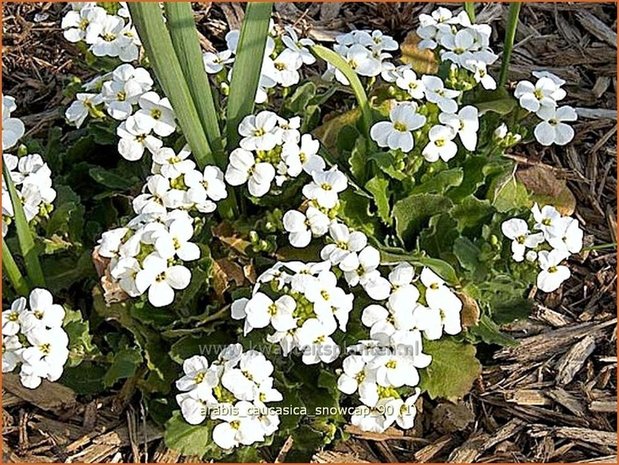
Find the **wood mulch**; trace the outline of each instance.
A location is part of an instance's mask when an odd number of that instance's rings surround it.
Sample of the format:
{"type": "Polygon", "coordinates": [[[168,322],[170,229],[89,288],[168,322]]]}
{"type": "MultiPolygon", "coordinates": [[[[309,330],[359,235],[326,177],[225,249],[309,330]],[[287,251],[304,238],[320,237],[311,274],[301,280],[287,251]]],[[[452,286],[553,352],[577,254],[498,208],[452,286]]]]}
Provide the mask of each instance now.
{"type": "MultiPolygon", "coordinates": [[[[573,277],[561,290],[549,295],[536,294],[532,318],[502,328],[521,342],[518,346],[500,350],[479,350],[485,368],[470,394],[460,401],[424,401],[416,427],[405,434],[395,430],[371,435],[349,428],[350,439],[315,455],[315,462],[552,462],[617,463],[616,248],[602,247],[584,254],[572,262],[573,277]]],[[[616,26],[616,4],[538,4],[524,4],[514,52],[511,79],[527,78],[533,69],[548,69],[567,80],[568,102],[579,110],[575,142],[565,148],[524,147],[514,157],[522,164],[547,165],[566,181],[577,199],[576,215],[584,225],[589,245],[616,243],[617,217],[616,26]]],[[[35,391],[22,388],[14,375],[3,376],[3,459],[8,462],[77,462],[192,462],[195,458],[180,456],[164,447],[161,431],[145,420],[138,402],[125,407],[117,392],[97,399],[78,399],[72,391],[55,383],[35,391]]],[[[31,133],[41,131],[59,122],[58,104],[66,103],[61,90],[72,74],[84,76],[94,73],[75,60],[77,50],[64,41],[58,28],[62,5],[4,3],[3,89],[20,103],[20,110],[31,133]]],[[[351,28],[378,27],[400,39],[416,26],[418,14],[434,8],[434,4],[318,3],[280,3],[275,6],[279,19],[306,28],[316,40],[327,40],[351,28]]],[[[196,4],[204,48],[220,45],[226,29],[239,26],[243,13],[238,4],[196,4]]],[[[504,34],[507,4],[477,4],[479,20],[491,23],[495,31],[495,40],[504,34]]],[[[290,443],[268,460],[284,460],[290,443]]]]}

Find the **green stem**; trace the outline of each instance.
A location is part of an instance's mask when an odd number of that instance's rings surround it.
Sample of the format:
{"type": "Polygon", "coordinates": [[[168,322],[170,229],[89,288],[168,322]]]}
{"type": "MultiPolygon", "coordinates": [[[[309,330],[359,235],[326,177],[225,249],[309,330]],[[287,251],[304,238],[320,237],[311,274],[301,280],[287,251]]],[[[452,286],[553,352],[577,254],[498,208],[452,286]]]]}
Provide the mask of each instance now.
{"type": "Polygon", "coordinates": [[[608,249],[613,249],[617,248],[617,243],[607,243],[605,244],[599,244],[584,248],[585,251],[603,250],[608,249]]]}
{"type": "Polygon", "coordinates": [[[499,84],[502,88],[506,84],[510,60],[515,38],[521,5],[518,1],[510,4],[507,23],[505,40],[504,44],[501,68],[500,73],[499,84]]]}
{"type": "Polygon", "coordinates": [[[2,266],[6,276],[17,293],[23,296],[27,296],[29,292],[29,286],[26,279],[22,274],[17,265],[3,237],[2,242],[2,266]]]}
{"type": "Polygon", "coordinates": [[[473,2],[465,2],[464,4],[464,8],[468,15],[471,22],[472,23],[474,23],[476,18],[475,9],[475,3],[473,2]]]}
{"type": "Polygon", "coordinates": [[[8,191],[13,208],[14,216],[14,222],[20,247],[29,279],[33,286],[38,287],[45,287],[45,281],[43,272],[41,267],[32,232],[29,224],[26,218],[21,200],[18,195],[15,187],[7,164],[3,162],[3,169],[4,183],[8,191]]]}

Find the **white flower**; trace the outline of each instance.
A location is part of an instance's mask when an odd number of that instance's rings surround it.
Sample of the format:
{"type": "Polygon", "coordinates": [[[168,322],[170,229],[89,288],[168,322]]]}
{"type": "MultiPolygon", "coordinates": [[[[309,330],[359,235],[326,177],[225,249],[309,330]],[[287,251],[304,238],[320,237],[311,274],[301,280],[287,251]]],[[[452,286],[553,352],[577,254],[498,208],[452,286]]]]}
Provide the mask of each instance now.
{"type": "Polygon", "coordinates": [[[533,76],[539,79],[543,78],[547,78],[553,81],[556,85],[560,87],[564,85],[567,82],[550,72],[542,70],[543,71],[534,71],[532,72],[533,76]]]}
{"type": "Polygon", "coordinates": [[[10,336],[5,334],[3,329],[2,342],[2,373],[12,372],[23,360],[21,354],[23,347],[17,335],[10,336]]]}
{"type": "Polygon", "coordinates": [[[277,145],[278,141],[274,131],[278,121],[278,117],[275,113],[268,111],[263,111],[255,115],[249,115],[244,118],[239,125],[238,131],[243,138],[240,143],[241,148],[250,151],[255,150],[268,151],[272,149],[277,145]]]}
{"type": "Polygon", "coordinates": [[[330,336],[333,331],[329,331],[321,321],[315,318],[310,318],[297,330],[295,337],[298,342],[298,346],[303,353],[302,360],[307,365],[315,364],[321,362],[330,363],[339,357],[340,349],[330,336]]]}
{"type": "Polygon", "coordinates": [[[462,303],[459,298],[446,287],[442,285],[439,289],[433,290],[429,293],[431,298],[428,302],[428,307],[421,305],[417,305],[414,310],[413,314],[415,325],[419,330],[423,331],[426,338],[430,340],[435,340],[440,338],[444,332],[450,335],[455,335],[462,331],[460,314],[462,307],[462,303]]]}
{"type": "Polygon", "coordinates": [[[518,262],[520,262],[524,260],[525,253],[527,248],[534,249],[544,241],[544,237],[543,233],[532,234],[529,230],[528,225],[525,220],[517,218],[512,218],[512,219],[504,221],[501,226],[502,231],[505,236],[513,241],[511,247],[513,259],[518,262]]]}
{"type": "Polygon", "coordinates": [[[420,394],[419,388],[415,388],[414,393],[405,400],[397,399],[390,400],[387,404],[387,411],[392,411],[395,417],[395,421],[400,428],[405,429],[409,429],[413,427],[417,411],[415,405],[416,402],[420,394]]]}
{"type": "Polygon", "coordinates": [[[222,385],[231,392],[232,392],[237,399],[250,401],[255,399],[259,385],[273,373],[274,368],[272,363],[260,352],[253,350],[249,350],[241,355],[239,363],[239,368],[229,368],[224,371],[221,380],[222,385]]]}
{"type": "Polygon", "coordinates": [[[195,202],[199,211],[204,211],[209,209],[202,209],[199,207],[209,200],[216,202],[226,198],[228,194],[224,180],[224,173],[216,166],[206,166],[203,173],[195,170],[189,172],[185,174],[184,179],[185,184],[189,188],[187,192],[187,197],[191,202],[195,202]]]}
{"type": "Polygon", "coordinates": [[[555,249],[565,252],[574,253],[578,253],[582,250],[584,233],[576,219],[567,217],[563,217],[558,222],[557,226],[553,230],[553,236],[547,239],[548,243],[555,249]]]}
{"type": "Polygon", "coordinates": [[[563,282],[569,278],[571,274],[570,269],[564,265],[560,265],[561,262],[567,258],[568,254],[563,251],[555,249],[549,252],[547,251],[540,251],[538,254],[538,259],[541,270],[537,277],[537,287],[542,291],[548,293],[557,290],[563,282]]]}
{"type": "Polygon", "coordinates": [[[413,363],[413,359],[405,355],[392,354],[390,355],[380,355],[368,364],[371,368],[375,370],[376,381],[378,385],[385,387],[394,387],[398,388],[404,386],[416,386],[419,382],[419,375],[417,370],[413,363]]]}
{"type": "Polygon", "coordinates": [[[303,195],[310,200],[315,200],[317,204],[321,207],[328,209],[334,208],[338,202],[338,194],[347,188],[348,180],[345,174],[340,172],[336,166],[327,171],[313,171],[312,176],[313,181],[303,187],[303,195]]]}
{"type": "MultiPolygon", "coordinates": [[[[188,159],[192,152],[187,144],[179,151],[178,155],[172,148],[167,147],[163,147],[155,151],[152,155],[153,162],[158,166],[153,166],[153,173],[162,175],[169,179],[175,179],[182,175],[193,171],[196,165],[194,161],[188,159]]],[[[187,178],[185,178],[185,182],[187,183],[187,178]]]]}
{"type": "Polygon", "coordinates": [[[402,89],[407,91],[412,98],[419,100],[423,99],[425,94],[424,95],[425,88],[424,84],[422,80],[417,78],[417,76],[413,70],[408,68],[402,70],[401,73],[396,73],[397,77],[395,81],[397,86],[402,89]]]}
{"type": "Polygon", "coordinates": [[[342,271],[351,271],[356,270],[359,266],[359,259],[357,253],[364,249],[367,244],[367,236],[363,233],[359,231],[350,232],[349,228],[345,224],[337,223],[329,226],[329,234],[334,243],[328,244],[321,250],[321,259],[328,260],[334,265],[338,265],[342,271]]]}
{"type": "Polygon", "coordinates": [[[176,396],[176,400],[180,407],[182,416],[189,424],[196,425],[201,424],[206,418],[210,407],[214,407],[218,404],[215,399],[211,399],[198,389],[189,391],[181,393],[176,396]]]}
{"type": "Polygon", "coordinates": [[[288,49],[296,53],[304,64],[310,65],[316,62],[316,59],[313,54],[306,48],[315,45],[311,39],[307,38],[299,38],[293,27],[287,26],[285,28],[286,33],[282,37],[282,41],[288,49]]]}
{"type": "Polygon", "coordinates": [[[430,102],[437,104],[440,110],[447,113],[454,113],[458,110],[458,106],[455,100],[460,94],[460,92],[455,90],[445,88],[443,81],[439,77],[430,75],[422,75],[422,81],[425,87],[425,93],[426,99],[430,102]]]}
{"type": "Polygon", "coordinates": [[[190,271],[185,267],[181,265],[175,265],[169,266],[168,261],[158,255],[158,254],[154,253],[144,259],[143,266],[143,270],[137,273],[136,280],[136,286],[140,293],[144,293],[148,289],[148,299],[151,304],[156,307],[161,307],[171,304],[174,299],[174,290],[181,290],[186,288],[189,284],[191,277],[190,271]]]}
{"type": "Polygon", "coordinates": [[[103,98],[100,94],[82,93],[78,93],[76,96],[76,100],[70,105],[65,114],[68,121],[74,124],[78,128],[81,126],[92,109],[103,102],[103,98]]]}
{"type": "Polygon", "coordinates": [[[176,387],[181,391],[188,391],[197,390],[202,399],[216,400],[212,396],[212,388],[216,386],[219,381],[216,370],[209,367],[209,362],[205,357],[197,355],[184,360],[183,365],[184,376],[176,381],[176,387]]]}
{"type": "Polygon", "coordinates": [[[359,284],[365,285],[370,279],[371,280],[380,264],[380,254],[378,250],[371,246],[367,246],[358,253],[359,266],[355,269],[344,273],[344,276],[349,286],[353,287],[359,284]]]}
{"type": "Polygon", "coordinates": [[[125,121],[123,121],[117,129],[117,134],[120,139],[118,145],[118,151],[124,158],[130,161],[135,161],[141,159],[146,148],[153,154],[163,146],[163,142],[150,134],[152,128],[143,125],[145,121],[130,117],[125,121]]]}
{"type": "Polygon", "coordinates": [[[400,104],[391,110],[390,115],[390,122],[384,121],[379,122],[373,125],[370,132],[371,137],[381,147],[388,147],[393,150],[401,150],[406,153],[411,151],[414,146],[414,139],[412,131],[420,128],[426,123],[426,117],[417,113],[417,109],[416,104],[400,104]]]}
{"type": "Polygon", "coordinates": [[[19,297],[11,304],[11,308],[2,312],[2,336],[13,336],[19,333],[21,328],[20,323],[20,315],[26,311],[26,299],[23,297],[19,297]]]}
{"type": "Polygon", "coordinates": [[[371,40],[370,46],[379,50],[396,51],[399,47],[398,43],[392,37],[385,34],[379,30],[374,30],[371,34],[371,40]]]}
{"type": "Polygon", "coordinates": [[[443,113],[439,114],[439,121],[445,125],[452,127],[455,132],[457,133],[465,148],[470,151],[474,151],[477,144],[477,132],[479,128],[478,111],[476,107],[472,106],[465,106],[457,114],[443,113]]]}
{"type": "Polygon", "coordinates": [[[448,60],[460,66],[462,66],[467,59],[472,56],[472,52],[476,47],[474,33],[468,29],[463,29],[453,34],[443,34],[440,39],[440,44],[444,49],[449,50],[441,52],[441,58],[443,61],[448,60]]]}
{"type": "Polygon", "coordinates": [[[455,130],[450,126],[438,125],[431,128],[428,135],[430,140],[423,150],[422,154],[427,161],[432,162],[436,162],[439,158],[446,162],[453,158],[457,153],[458,147],[453,141],[456,134],[455,130]]]}
{"type": "Polygon", "coordinates": [[[385,341],[397,331],[405,331],[413,329],[414,325],[413,314],[411,308],[399,307],[394,309],[388,304],[388,309],[380,305],[375,304],[371,304],[364,309],[362,315],[362,324],[370,329],[370,336],[375,340],[385,341]]]}
{"type": "Polygon", "coordinates": [[[299,54],[292,50],[288,49],[284,49],[274,60],[268,60],[267,63],[269,64],[265,71],[271,78],[283,87],[289,87],[298,83],[300,79],[299,69],[303,63],[302,59],[299,54]]]}
{"type": "Polygon", "coordinates": [[[372,53],[372,52],[360,44],[354,44],[349,48],[347,49],[344,57],[352,69],[359,75],[370,77],[377,76],[381,71],[381,61],[377,59],[372,53]]]}
{"type": "MultiPolygon", "coordinates": [[[[369,409],[360,407],[356,408],[351,416],[351,424],[366,432],[383,433],[388,427],[387,419],[384,414],[385,410],[382,405],[375,405],[379,402],[377,402],[369,409]]],[[[386,403],[387,399],[382,399],[381,403],[386,403]]]]}
{"type": "Polygon", "coordinates": [[[264,440],[264,434],[259,420],[252,413],[255,409],[254,405],[246,401],[240,401],[233,405],[227,404],[220,404],[222,411],[221,415],[213,414],[213,419],[220,419],[224,421],[215,426],[212,433],[214,442],[225,451],[241,445],[250,445],[256,442],[264,440]]]}
{"type": "Polygon", "coordinates": [[[333,272],[326,270],[319,274],[314,284],[305,287],[305,297],[314,304],[313,308],[316,315],[326,331],[329,335],[334,331],[338,325],[345,332],[350,311],[352,310],[353,298],[352,294],[346,294],[343,289],[337,287],[337,278],[333,272]]]}
{"type": "Polygon", "coordinates": [[[296,327],[296,318],[293,317],[293,313],[296,308],[296,302],[290,295],[283,295],[274,301],[265,294],[260,292],[252,297],[247,303],[245,310],[247,320],[252,328],[263,328],[271,324],[276,331],[287,331],[296,327]]]}
{"type": "Polygon", "coordinates": [[[535,220],[534,228],[543,232],[544,236],[547,240],[553,237],[560,236],[561,226],[561,215],[556,208],[550,205],[543,206],[541,210],[536,202],[531,210],[535,220]]]}
{"type": "Polygon", "coordinates": [[[538,111],[538,115],[544,120],[536,126],[534,130],[534,134],[538,142],[544,146],[548,146],[554,144],[562,146],[570,142],[574,137],[574,131],[572,127],[564,123],[564,121],[577,121],[577,115],[574,109],[569,106],[563,106],[559,108],[551,107],[543,107],[538,111]]]}
{"type": "Polygon", "coordinates": [[[61,25],[65,39],[73,43],[84,41],[92,44],[100,33],[102,25],[107,15],[106,11],[101,7],[93,5],[88,5],[88,7],[83,8],[79,11],[68,11],[62,20],[61,25]]]}
{"type": "Polygon", "coordinates": [[[342,365],[343,372],[339,377],[337,383],[338,389],[346,394],[350,395],[356,392],[360,384],[370,382],[375,382],[370,372],[366,372],[365,369],[366,364],[362,355],[350,355],[344,359],[342,365]]]}
{"type": "Polygon", "coordinates": [[[37,288],[32,290],[29,296],[29,309],[20,314],[20,323],[22,328],[22,332],[34,331],[40,328],[60,328],[64,319],[65,311],[61,305],[53,303],[53,298],[51,293],[45,289],[37,288]]]}
{"type": "Polygon", "coordinates": [[[69,341],[66,333],[62,328],[40,329],[29,331],[26,335],[28,342],[31,346],[24,349],[21,354],[24,361],[20,374],[20,378],[23,385],[32,389],[37,388],[43,378],[51,381],[56,381],[62,375],[63,367],[69,355],[68,344],[69,341]]]}
{"type": "Polygon", "coordinates": [[[514,93],[515,97],[519,99],[519,103],[521,107],[531,112],[537,113],[541,108],[552,108],[556,106],[556,102],[564,98],[566,94],[565,90],[561,89],[554,80],[547,77],[542,77],[537,81],[535,85],[528,81],[520,81],[517,85],[514,93]]]}
{"type": "Polygon", "coordinates": [[[175,116],[171,106],[167,98],[162,98],[155,92],[147,92],[139,97],[138,101],[140,108],[133,116],[139,121],[139,125],[148,132],[151,130],[160,137],[166,137],[172,134],[176,129],[175,116]]]}
{"type": "Polygon", "coordinates": [[[155,249],[161,258],[170,259],[176,256],[184,261],[190,261],[197,260],[200,256],[200,249],[195,243],[189,242],[193,235],[193,228],[191,220],[182,220],[178,220],[172,221],[167,231],[163,230],[154,233],[154,245],[155,249]]]}
{"type": "Polygon", "coordinates": [[[316,171],[323,171],[325,167],[325,162],[323,158],[317,154],[320,147],[319,141],[314,139],[308,134],[304,134],[301,138],[300,147],[296,141],[286,142],[282,148],[282,158],[287,167],[287,174],[293,177],[297,176],[303,171],[310,175],[316,171]]]}
{"type": "Polygon", "coordinates": [[[3,152],[15,145],[24,134],[25,128],[21,120],[17,118],[11,118],[11,113],[16,107],[14,99],[12,97],[3,95],[3,119],[2,124],[3,152]]]}
{"type": "Polygon", "coordinates": [[[205,52],[203,55],[203,62],[205,70],[209,74],[216,74],[220,72],[226,65],[234,62],[234,58],[232,56],[232,51],[228,50],[223,51],[214,53],[210,52],[205,52]]]}
{"type": "Polygon", "coordinates": [[[237,148],[230,154],[229,163],[225,175],[225,179],[231,186],[238,186],[247,183],[250,194],[257,197],[261,197],[268,193],[271,187],[271,183],[275,177],[275,169],[270,163],[264,162],[257,162],[252,153],[244,148],[237,148]]]}
{"type": "Polygon", "coordinates": [[[310,206],[305,213],[294,210],[290,210],[283,216],[283,222],[285,230],[289,232],[289,240],[291,245],[295,247],[302,248],[308,245],[313,236],[318,237],[325,235],[329,228],[331,221],[329,217],[316,208],[310,206]]]}

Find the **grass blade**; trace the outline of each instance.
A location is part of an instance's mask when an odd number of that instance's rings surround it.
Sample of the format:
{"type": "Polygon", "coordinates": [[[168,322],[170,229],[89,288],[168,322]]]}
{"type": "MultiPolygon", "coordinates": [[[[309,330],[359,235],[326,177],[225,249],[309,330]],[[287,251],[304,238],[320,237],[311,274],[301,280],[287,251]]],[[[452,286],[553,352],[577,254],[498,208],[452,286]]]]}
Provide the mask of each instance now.
{"type": "Polygon", "coordinates": [[[317,56],[335,67],[341,71],[349,82],[362,113],[363,134],[368,134],[373,120],[371,111],[366,93],[358,76],[345,59],[335,52],[321,45],[316,45],[311,47],[311,51],[317,56]]]}
{"type": "Polygon", "coordinates": [[[502,57],[502,61],[500,73],[499,84],[502,88],[506,84],[511,54],[514,44],[515,37],[518,24],[520,10],[521,8],[521,3],[516,2],[510,4],[504,45],[502,57]]]}
{"type": "Polygon", "coordinates": [[[29,279],[33,286],[38,287],[45,287],[45,281],[43,273],[35,246],[34,239],[24,212],[23,207],[18,195],[9,171],[8,165],[3,162],[3,167],[4,183],[8,190],[14,213],[14,222],[16,229],[19,243],[29,279]]]}
{"type": "Polygon", "coordinates": [[[260,79],[263,57],[267,39],[272,8],[272,3],[248,2],[246,8],[244,21],[241,29],[235,62],[233,68],[229,96],[227,104],[227,146],[229,150],[235,149],[239,142],[238,125],[243,118],[253,112],[256,92],[260,79]]]}
{"type": "Polygon", "coordinates": [[[167,26],[175,51],[195,105],[208,140],[220,168],[224,169],[227,159],[223,151],[223,142],[212,91],[203,63],[202,54],[192,8],[190,2],[165,2],[164,6],[167,19],[167,26]]]}
{"type": "Polygon", "coordinates": [[[4,271],[4,276],[6,276],[17,293],[23,296],[29,295],[29,286],[27,280],[22,274],[17,265],[3,237],[2,242],[2,267],[4,271]]]}
{"type": "Polygon", "coordinates": [[[200,119],[171,40],[170,34],[165,26],[162,11],[158,2],[129,2],[128,6],[139,36],[151,65],[166,95],[169,99],[175,112],[182,130],[200,167],[215,163],[213,154],[201,123],[200,119]]]}
{"type": "Polygon", "coordinates": [[[464,8],[471,22],[474,23],[476,18],[475,11],[475,3],[473,2],[468,2],[468,1],[464,3],[464,8]]]}

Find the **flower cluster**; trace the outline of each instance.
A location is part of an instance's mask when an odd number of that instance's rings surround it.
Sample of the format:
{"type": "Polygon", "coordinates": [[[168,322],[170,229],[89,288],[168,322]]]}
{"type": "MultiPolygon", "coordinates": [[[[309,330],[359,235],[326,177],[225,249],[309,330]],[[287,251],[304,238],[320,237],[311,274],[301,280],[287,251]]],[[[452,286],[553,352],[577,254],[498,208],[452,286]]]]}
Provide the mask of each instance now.
{"type": "Polygon", "coordinates": [[[122,64],[110,73],[98,77],[83,86],[87,92],[77,94],[76,99],[67,110],[65,115],[68,121],[80,127],[88,116],[98,119],[105,118],[103,110],[113,119],[121,122],[115,131],[119,137],[118,151],[126,160],[135,161],[141,159],[147,149],[152,155],[164,145],[162,139],[172,135],[177,129],[174,112],[167,98],[161,98],[153,89],[153,80],[147,70],[140,67],[136,68],[129,64],[122,64]]]}
{"type": "MultiPolygon", "coordinates": [[[[52,188],[51,170],[39,154],[32,154],[19,156],[3,153],[3,159],[16,189],[17,194],[22,204],[27,221],[31,222],[42,217],[47,217],[53,208],[52,203],[56,197],[56,191],[52,188]]],[[[3,152],[15,146],[24,134],[25,130],[23,123],[17,118],[11,117],[11,113],[16,109],[15,100],[11,97],[3,95],[3,152]]],[[[6,184],[2,182],[2,237],[6,236],[11,220],[14,216],[14,210],[6,184]]]]}
{"type": "Polygon", "coordinates": [[[90,52],[97,57],[117,57],[124,62],[131,62],[138,59],[141,44],[131,21],[130,14],[125,2],[117,3],[118,8],[115,14],[110,14],[102,7],[93,2],[72,2],[71,10],[66,13],[62,20],[61,25],[65,39],[73,43],[86,43],[90,52]]]}
{"type": "Polygon", "coordinates": [[[274,368],[261,352],[253,350],[243,351],[241,344],[233,344],[222,350],[217,359],[211,365],[204,356],[197,355],[185,360],[183,364],[184,376],[176,381],[176,387],[183,392],[176,396],[182,415],[187,422],[194,425],[202,423],[207,419],[217,422],[212,431],[212,439],[222,449],[229,450],[242,445],[247,446],[263,441],[279,428],[279,416],[270,409],[268,403],[281,401],[283,397],[279,391],[273,387],[274,380],[272,376],[274,368]]]}
{"type": "Polygon", "coordinates": [[[337,285],[338,278],[331,270],[331,263],[326,261],[318,263],[288,262],[279,262],[262,274],[253,290],[251,298],[242,298],[235,301],[232,307],[232,319],[245,320],[244,333],[248,333],[254,329],[272,327],[276,332],[266,337],[269,342],[279,344],[285,356],[297,347],[303,354],[302,359],[305,364],[330,363],[337,359],[340,349],[330,336],[339,328],[345,332],[349,314],[353,305],[353,296],[337,285]]]}
{"type": "MultiPolygon", "coordinates": [[[[390,60],[392,56],[390,52],[398,50],[400,46],[392,37],[384,34],[379,30],[356,30],[351,32],[338,35],[333,50],[344,58],[349,65],[358,75],[370,78],[375,78],[380,75],[387,76],[395,67],[390,60]]],[[[334,77],[344,85],[349,85],[348,80],[341,71],[328,63],[327,69],[323,75],[323,79],[330,80],[334,77]]]]}
{"type": "Polygon", "coordinates": [[[43,379],[54,381],[58,380],[63,372],[63,368],[69,356],[69,340],[67,334],[62,327],[65,314],[64,308],[58,304],[54,304],[52,294],[45,289],[37,288],[31,291],[28,300],[24,297],[20,297],[12,303],[10,309],[4,310],[2,314],[2,373],[12,372],[16,367],[20,366],[20,381],[27,388],[34,389],[38,387],[43,379]]]}
{"type": "Polygon", "coordinates": [[[110,259],[109,270],[111,277],[125,293],[132,297],[136,297],[148,292],[148,300],[153,306],[160,307],[168,305],[173,301],[175,291],[185,289],[190,283],[192,272],[182,264],[198,259],[201,253],[199,247],[190,241],[194,233],[193,218],[184,210],[174,210],[169,212],[155,212],[139,214],[124,227],[114,229],[106,232],[102,235],[97,249],[100,256],[110,259]]]}
{"type": "Polygon", "coordinates": [[[470,73],[476,83],[480,83],[485,89],[496,89],[496,83],[487,71],[487,67],[495,62],[499,58],[489,46],[490,37],[492,31],[490,26],[485,24],[472,24],[467,13],[463,11],[456,16],[448,9],[439,7],[429,15],[425,14],[419,16],[420,25],[416,31],[421,40],[418,45],[420,49],[428,49],[437,50],[441,62],[452,62],[452,72],[462,69],[470,73]]]}
{"type": "Polygon", "coordinates": [[[568,259],[570,255],[579,253],[583,246],[583,232],[577,219],[567,216],[563,216],[553,206],[547,205],[540,208],[536,203],[532,209],[534,224],[531,229],[528,222],[520,218],[512,218],[502,223],[502,232],[507,238],[512,240],[511,248],[513,259],[517,262],[522,262],[526,259],[529,263],[537,262],[540,269],[537,279],[537,287],[544,292],[554,292],[571,274],[570,269],[561,263],[568,259]]]}
{"type": "MultiPolygon", "coordinates": [[[[264,103],[268,100],[269,90],[279,86],[283,88],[288,88],[299,83],[301,78],[300,71],[303,65],[315,64],[316,59],[308,48],[315,44],[310,38],[300,38],[292,27],[286,27],[280,33],[276,30],[273,23],[271,23],[262,63],[261,75],[255,99],[255,103],[264,103]]],[[[207,73],[215,76],[222,89],[227,89],[232,76],[232,66],[234,62],[240,36],[240,30],[230,30],[225,38],[228,49],[221,51],[203,53],[204,66],[207,73]]]]}
{"type": "Polygon", "coordinates": [[[380,302],[368,305],[362,312],[362,324],[370,329],[370,339],[361,341],[350,349],[351,354],[344,359],[342,372],[338,380],[338,389],[349,395],[357,394],[362,404],[351,417],[352,423],[366,431],[381,432],[396,422],[401,428],[412,428],[416,411],[414,405],[419,393],[417,386],[420,380],[418,369],[427,367],[431,362],[431,357],[423,352],[423,339],[434,340],[441,338],[443,334],[455,335],[461,331],[460,313],[463,303],[438,275],[428,268],[423,268],[417,279],[413,266],[402,262],[391,270],[387,279],[376,272],[365,289],[371,297],[380,302]]]}
{"type": "Polygon", "coordinates": [[[522,108],[536,115],[542,121],[536,125],[534,132],[535,137],[539,143],[545,146],[549,146],[554,144],[562,146],[570,142],[574,136],[574,129],[564,122],[572,122],[577,120],[576,110],[567,105],[559,107],[558,102],[566,97],[566,91],[561,87],[565,84],[564,80],[547,71],[534,71],[533,75],[538,79],[535,84],[527,80],[518,82],[514,94],[522,108]]]}
{"type": "Polygon", "coordinates": [[[271,191],[273,180],[278,187],[283,185],[285,181],[298,177],[303,171],[310,175],[316,171],[323,170],[325,166],[324,160],[318,155],[319,143],[308,134],[301,135],[299,130],[300,124],[300,117],[295,117],[289,120],[283,118],[270,111],[263,111],[255,115],[249,115],[244,118],[238,128],[239,134],[243,137],[240,142],[240,147],[231,152],[224,179],[232,186],[238,186],[246,184],[251,195],[258,197],[264,196],[271,191]]]}

